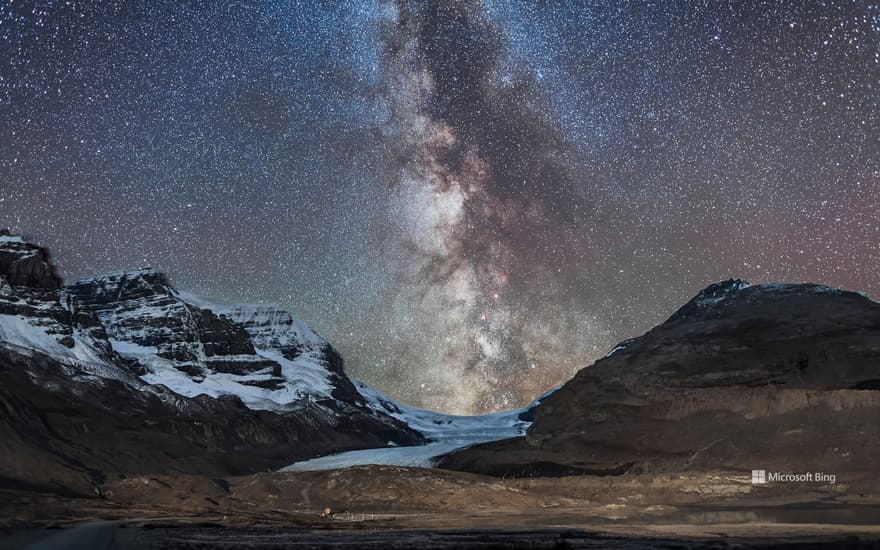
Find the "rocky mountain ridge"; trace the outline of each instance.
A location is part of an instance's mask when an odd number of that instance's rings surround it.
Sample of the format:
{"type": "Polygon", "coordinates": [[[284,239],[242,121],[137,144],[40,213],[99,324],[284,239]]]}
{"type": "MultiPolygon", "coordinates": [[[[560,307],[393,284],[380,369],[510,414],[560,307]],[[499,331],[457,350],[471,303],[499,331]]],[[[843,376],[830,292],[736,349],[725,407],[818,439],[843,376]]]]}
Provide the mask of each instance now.
{"type": "Polygon", "coordinates": [[[640,337],[625,340],[558,390],[549,392],[525,409],[481,417],[453,417],[400,405],[345,374],[342,359],[331,345],[290,314],[274,306],[218,303],[175,289],[166,276],[152,269],[126,271],[62,284],[47,252],[19,237],[0,232],[0,453],[0,483],[35,490],[82,494],[100,492],[105,475],[165,473],[222,476],[290,466],[294,470],[381,463],[432,466],[507,477],[646,474],[686,472],[749,472],[753,467],[787,471],[830,471],[852,484],[869,478],[880,440],[875,424],[880,404],[880,305],[862,294],[814,284],[752,284],[734,279],[710,285],[659,325],[640,337]],[[397,450],[406,445],[422,445],[415,453],[397,450]]]}
{"type": "Polygon", "coordinates": [[[239,396],[251,409],[278,409],[305,399],[336,399],[353,406],[363,406],[363,398],[344,372],[342,359],[330,344],[288,313],[274,306],[256,305],[234,305],[214,303],[174,288],[165,275],[152,269],[140,269],[74,281],[64,289],[75,301],[96,314],[105,328],[114,349],[138,367],[141,379],[152,384],[163,384],[179,394],[190,397],[202,394],[217,396],[226,394],[239,396]]]}
{"type": "Polygon", "coordinates": [[[90,492],[107,472],[162,471],[223,474],[244,473],[284,466],[295,460],[353,449],[422,443],[426,439],[406,424],[368,405],[344,371],[342,359],[332,346],[286,312],[267,306],[230,306],[212,303],[176,290],[164,275],[151,269],[122,272],[63,285],[46,250],[5,232],[0,235],[0,453],[0,481],[44,490],[90,492]]]}
{"type": "Polygon", "coordinates": [[[880,448],[880,434],[875,427],[880,410],[880,305],[863,294],[820,285],[775,283],[752,285],[738,279],[710,285],[664,322],[641,336],[624,342],[546,398],[534,409],[534,422],[524,437],[476,446],[445,457],[442,467],[502,475],[620,474],[695,471],[749,471],[754,468],[785,472],[824,471],[850,481],[870,476],[871,465],[880,448]]]}

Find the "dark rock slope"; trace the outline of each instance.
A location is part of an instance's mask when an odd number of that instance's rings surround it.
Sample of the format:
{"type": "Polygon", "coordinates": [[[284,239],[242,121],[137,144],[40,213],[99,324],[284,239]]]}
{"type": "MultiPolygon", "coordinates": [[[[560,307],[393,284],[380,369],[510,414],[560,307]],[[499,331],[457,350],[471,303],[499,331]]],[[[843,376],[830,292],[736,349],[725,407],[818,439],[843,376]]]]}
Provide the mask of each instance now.
{"type": "Polygon", "coordinates": [[[81,281],[64,288],[45,250],[5,232],[0,233],[0,486],[82,494],[93,493],[107,473],[194,473],[212,475],[240,474],[285,466],[294,461],[343,450],[420,443],[424,438],[401,422],[368,407],[343,369],[341,357],[329,344],[287,313],[270,306],[230,306],[211,304],[174,290],[164,275],[148,269],[81,281]]]}
{"type": "Polygon", "coordinates": [[[615,474],[630,471],[740,470],[763,469],[782,472],[829,472],[843,479],[869,475],[880,449],[880,305],[859,293],[810,284],[768,284],[752,286],[743,281],[733,280],[709,286],[664,322],[641,337],[624,342],[545,399],[534,411],[535,420],[526,437],[483,445],[446,457],[443,467],[503,475],[615,474]]]}

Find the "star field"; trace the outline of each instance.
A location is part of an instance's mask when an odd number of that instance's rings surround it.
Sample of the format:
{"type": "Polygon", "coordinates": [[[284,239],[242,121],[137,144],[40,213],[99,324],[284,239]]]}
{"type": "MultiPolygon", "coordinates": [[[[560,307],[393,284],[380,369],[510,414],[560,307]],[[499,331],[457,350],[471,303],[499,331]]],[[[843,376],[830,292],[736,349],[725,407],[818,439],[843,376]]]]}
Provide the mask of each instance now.
{"type": "Polygon", "coordinates": [[[68,279],[146,264],[165,270],[179,287],[226,300],[281,303],[307,322],[343,352],[348,371],[405,402],[455,412],[477,412],[521,405],[606,353],[617,342],[650,329],[710,282],[736,276],[755,281],[810,281],[880,294],[880,4],[868,2],[606,2],[476,1],[78,2],[10,1],[0,4],[0,223],[50,246],[68,279]]]}

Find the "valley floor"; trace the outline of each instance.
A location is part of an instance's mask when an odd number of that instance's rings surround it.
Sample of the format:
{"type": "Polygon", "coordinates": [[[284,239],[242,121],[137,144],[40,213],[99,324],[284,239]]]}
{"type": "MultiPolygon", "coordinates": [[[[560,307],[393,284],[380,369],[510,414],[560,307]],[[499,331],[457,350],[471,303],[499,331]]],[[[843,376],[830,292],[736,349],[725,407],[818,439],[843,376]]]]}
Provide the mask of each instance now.
{"type": "Polygon", "coordinates": [[[29,492],[6,491],[0,494],[0,549],[25,547],[32,542],[58,543],[45,548],[77,547],[134,549],[149,548],[413,548],[653,548],[783,547],[803,544],[866,547],[880,546],[880,500],[871,485],[853,492],[852,486],[810,491],[785,486],[756,488],[740,475],[723,472],[601,477],[585,476],[552,478],[500,479],[456,472],[387,466],[369,466],[330,471],[261,474],[222,480],[188,476],[141,476],[109,479],[102,488],[104,498],[72,498],[29,492]]]}

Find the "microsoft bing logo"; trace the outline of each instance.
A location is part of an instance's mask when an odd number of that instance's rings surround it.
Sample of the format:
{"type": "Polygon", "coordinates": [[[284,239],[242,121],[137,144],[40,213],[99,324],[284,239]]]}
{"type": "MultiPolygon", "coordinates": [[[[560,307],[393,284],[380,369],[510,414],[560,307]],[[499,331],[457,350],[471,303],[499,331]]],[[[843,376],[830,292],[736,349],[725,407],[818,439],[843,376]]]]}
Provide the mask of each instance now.
{"type": "Polygon", "coordinates": [[[788,482],[796,482],[801,483],[806,482],[832,485],[836,484],[837,479],[837,475],[823,472],[808,472],[792,473],[768,472],[762,469],[751,470],[751,483],[754,485],[765,485],[769,483],[788,482]]]}

